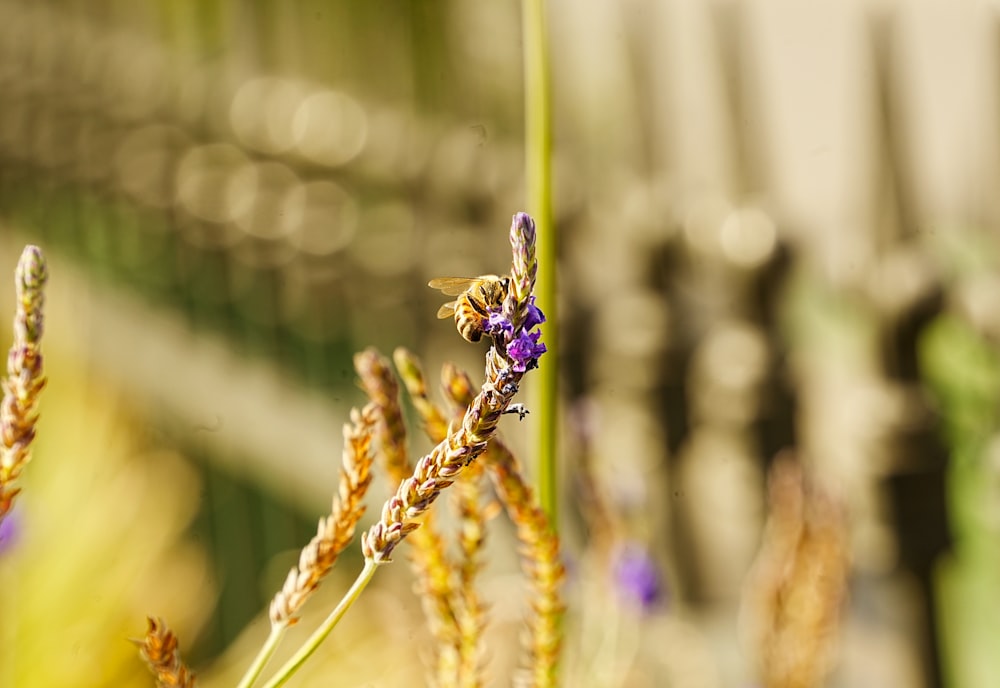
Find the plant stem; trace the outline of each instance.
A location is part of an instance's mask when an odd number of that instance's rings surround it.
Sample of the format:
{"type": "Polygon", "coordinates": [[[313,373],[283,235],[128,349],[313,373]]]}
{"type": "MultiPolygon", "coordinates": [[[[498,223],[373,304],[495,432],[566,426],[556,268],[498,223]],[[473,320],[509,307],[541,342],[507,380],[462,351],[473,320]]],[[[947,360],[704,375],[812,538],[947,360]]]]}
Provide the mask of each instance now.
{"type": "Polygon", "coordinates": [[[544,365],[540,366],[536,394],[531,406],[537,414],[538,482],[539,500],[555,530],[557,510],[557,487],[556,464],[558,428],[558,319],[556,299],[556,235],[553,224],[551,151],[552,147],[550,68],[545,0],[522,0],[522,15],[524,71],[526,185],[527,207],[535,220],[537,231],[538,278],[536,287],[537,303],[547,317],[544,334],[547,351],[544,365]]]}
{"type": "Polygon", "coordinates": [[[338,605],[302,646],[278,671],[265,685],[264,688],[277,688],[285,683],[319,647],[372,579],[379,564],[371,560],[366,560],[364,568],[338,605]]]}
{"type": "Polygon", "coordinates": [[[269,636],[240,681],[237,688],[251,688],[273,655],[284,634],[287,629],[287,624],[280,624],[282,625],[272,626],[269,636]]]}

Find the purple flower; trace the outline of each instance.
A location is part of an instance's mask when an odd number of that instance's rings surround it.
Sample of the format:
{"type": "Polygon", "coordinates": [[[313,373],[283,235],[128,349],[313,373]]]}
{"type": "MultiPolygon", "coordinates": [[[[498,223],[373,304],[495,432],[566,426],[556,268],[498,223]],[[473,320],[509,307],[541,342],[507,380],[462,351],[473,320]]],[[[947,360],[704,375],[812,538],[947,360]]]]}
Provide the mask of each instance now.
{"type": "Polygon", "coordinates": [[[12,511],[7,513],[0,523],[0,553],[13,547],[19,538],[20,532],[19,517],[17,511],[12,511]]]}
{"type": "Polygon", "coordinates": [[[658,570],[652,559],[644,548],[634,545],[628,545],[621,551],[615,569],[615,579],[621,595],[639,609],[644,612],[649,612],[661,598],[661,583],[658,570]]]}
{"type": "Polygon", "coordinates": [[[513,325],[500,310],[490,311],[487,326],[487,333],[494,337],[502,333],[507,338],[513,334],[513,325]]]}
{"type": "Polygon", "coordinates": [[[517,372],[524,372],[537,366],[537,359],[548,350],[545,345],[538,342],[541,335],[541,331],[528,332],[523,328],[507,346],[507,354],[514,362],[513,369],[517,372]]]}
{"type": "Polygon", "coordinates": [[[523,327],[526,330],[530,330],[536,326],[546,321],[545,315],[535,304],[535,296],[531,296],[527,308],[527,313],[523,327]]]}

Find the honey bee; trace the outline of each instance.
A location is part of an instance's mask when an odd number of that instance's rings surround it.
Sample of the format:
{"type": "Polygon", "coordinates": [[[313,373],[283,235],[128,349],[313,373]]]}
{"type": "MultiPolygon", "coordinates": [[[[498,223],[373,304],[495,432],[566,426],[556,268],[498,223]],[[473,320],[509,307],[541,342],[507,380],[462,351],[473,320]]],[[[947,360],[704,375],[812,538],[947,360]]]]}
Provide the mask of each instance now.
{"type": "Polygon", "coordinates": [[[432,279],[428,284],[431,288],[437,289],[449,296],[457,296],[456,300],[447,303],[441,306],[437,313],[438,319],[453,316],[458,330],[464,339],[473,343],[480,341],[488,323],[490,311],[500,308],[508,292],[511,278],[494,275],[484,275],[472,278],[449,277],[432,279]]]}

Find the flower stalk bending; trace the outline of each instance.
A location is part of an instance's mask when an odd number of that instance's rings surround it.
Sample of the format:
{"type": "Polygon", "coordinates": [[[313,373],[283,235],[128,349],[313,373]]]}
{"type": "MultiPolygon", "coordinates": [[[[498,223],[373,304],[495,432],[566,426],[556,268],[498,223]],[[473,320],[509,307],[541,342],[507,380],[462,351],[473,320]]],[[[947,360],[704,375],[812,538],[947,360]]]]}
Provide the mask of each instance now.
{"type": "Polygon", "coordinates": [[[513,252],[510,287],[502,306],[502,319],[494,318],[496,325],[492,330],[493,344],[487,353],[485,381],[480,392],[468,407],[459,426],[416,464],[413,474],[400,484],[395,494],[385,503],[380,518],[362,538],[362,548],[365,558],[378,564],[389,562],[394,548],[420,526],[419,517],[427,511],[443,490],[452,484],[472,461],[482,454],[495,434],[500,417],[510,406],[525,372],[535,366],[544,349],[534,336],[534,346],[525,348],[516,345],[526,337],[533,338],[524,325],[540,323],[541,312],[528,319],[537,310],[531,301],[537,272],[534,223],[526,213],[516,213],[513,219],[510,236],[513,252]]]}

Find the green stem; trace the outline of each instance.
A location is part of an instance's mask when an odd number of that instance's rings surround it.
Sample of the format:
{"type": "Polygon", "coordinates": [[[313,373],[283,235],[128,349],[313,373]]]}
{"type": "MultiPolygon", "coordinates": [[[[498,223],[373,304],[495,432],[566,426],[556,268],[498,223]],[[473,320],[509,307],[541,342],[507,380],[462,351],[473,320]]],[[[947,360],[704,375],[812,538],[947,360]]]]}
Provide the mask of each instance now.
{"type": "Polygon", "coordinates": [[[548,353],[543,357],[537,377],[537,392],[532,404],[538,428],[538,486],[540,503],[555,529],[557,510],[557,487],[556,464],[558,425],[558,316],[556,308],[556,234],[553,224],[551,155],[552,147],[550,65],[545,0],[522,0],[522,21],[524,60],[526,176],[527,211],[535,218],[537,234],[538,278],[535,292],[538,304],[548,319],[543,330],[548,353]]]}
{"type": "Polygon", "coordinates": [[[372,579],[379,565],[373,561],[366,560],[364,568],[338,605],[309,638],[306,642],[276,673],[265,685],[264,688],[277,688],[285,683],[319,647],[372,579]]]}
{"type": "Polygon", "coordinates": [[[284,634],[288,627],[286,623],[281,625],[273,626],[267,639],[250,666],[238,684],[237,688],[250,688],[258,678],[265,667],[273,655],[284,634]]]}

